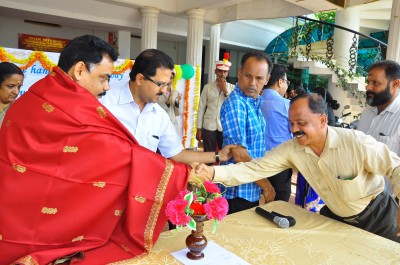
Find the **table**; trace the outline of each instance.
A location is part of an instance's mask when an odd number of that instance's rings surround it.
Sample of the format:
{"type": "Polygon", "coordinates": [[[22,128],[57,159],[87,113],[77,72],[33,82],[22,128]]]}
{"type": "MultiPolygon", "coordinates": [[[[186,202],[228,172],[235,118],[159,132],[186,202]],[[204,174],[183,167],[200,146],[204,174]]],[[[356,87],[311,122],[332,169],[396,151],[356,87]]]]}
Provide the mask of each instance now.
{"type": "MultiPolygon", "coordinates": [[[[213,223],[209,221],[205,222],[204,231],[208,240],[216,243],[239,256],[250,264],[277,264],[281,265],[290,264],[376,264],[400,264],[400,244],[365,231],[307,211],[291,203],[280,201],[275,201],[262,206],[265,210],[278,212],[285,215],[290,215],[296,219],[296,225],[285,229],[279,228],[273,223],[255,213],[254,208],[227,216],[219,225],[215,234],[211,234],[213,223]]],[[[149,255],[117,263],[120,264],[182,264],[169,253],[185,248],[185,239],[190,232],[186,227],[174,236],[175,230],[163,232],[149,255]]]]}

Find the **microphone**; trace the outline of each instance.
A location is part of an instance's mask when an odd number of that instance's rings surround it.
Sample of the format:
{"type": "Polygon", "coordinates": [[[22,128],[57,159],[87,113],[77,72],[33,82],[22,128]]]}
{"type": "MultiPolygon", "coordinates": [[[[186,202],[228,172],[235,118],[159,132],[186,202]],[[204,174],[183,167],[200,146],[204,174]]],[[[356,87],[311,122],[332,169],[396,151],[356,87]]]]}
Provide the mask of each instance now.
{"type": "Polygon", "coordinates": [[[294,217],[290,216],[286,216],[273,211],[271,213],[276,215],[280,217],[288,219],[289,223],[289,227],[291,227],[295,225],[296,223],[296,221],[294,217]]]}
{"type": "Polygon", "coordinates": [[[290,224],[287,218],[283,218],[269,212],[259,207],[255,207],[257,208],[255,209],[256,213],[273,222],[280,228],[288,228],[290,224]]]}

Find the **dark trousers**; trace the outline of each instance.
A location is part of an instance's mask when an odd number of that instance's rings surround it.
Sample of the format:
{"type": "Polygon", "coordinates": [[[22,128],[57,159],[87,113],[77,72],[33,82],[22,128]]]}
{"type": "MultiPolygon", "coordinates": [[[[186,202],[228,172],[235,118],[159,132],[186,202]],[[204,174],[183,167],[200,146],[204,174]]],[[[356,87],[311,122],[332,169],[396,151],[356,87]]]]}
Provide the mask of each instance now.
{"type": "Polygon", "coordinates": [[[223,140],[223,136],[222,132],[218,131],[219,130],[214,131],[210,131],[205,129],[202,129],[202,134],[204,151],[207,152],[213,152],[216,150],[216,146],[218,143],[218,148],[221,149],[222,147],[223,140]]]}
{"type": "Polygon", "coordinates": [[[385,191],[383,191],[359,214],[354,216],[348,217],[341,217],[336,215],[326,206],[322,207],[320,214],[325,216],[351,225],[370,232],[375,234],[400,243],[400,239],[397,235],[398,229],[397,220],[398,206],[394,199],[385,191]]]}
{"type": "Polygon", "coordinates": [[[271,184],[274,187],[276,194],[274,201],[280,200],[285,201],[289,201],[289,200],[291,193],[291,185],[292,169],[288,169],[286,170],[281,172],[273,176],[268,178],[271,184]]]}
{"type": "Polygon", "coordinates": [[[227,199],[229,207],[228,215],[229,214],[231,214],[237,212],[255,207],[259,205],[259,201],[251,202],[245,199],[237,197],[238,198],[231,199],[227,199]]]}

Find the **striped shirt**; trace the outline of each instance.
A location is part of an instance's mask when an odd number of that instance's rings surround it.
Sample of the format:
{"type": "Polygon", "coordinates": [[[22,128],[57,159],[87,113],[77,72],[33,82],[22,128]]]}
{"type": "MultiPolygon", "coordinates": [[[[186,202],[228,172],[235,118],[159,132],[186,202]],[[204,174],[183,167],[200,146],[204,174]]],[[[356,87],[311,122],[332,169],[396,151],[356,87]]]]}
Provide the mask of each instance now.
{"type": "Polygon", "coordinates": [[[371,107],[369,106],[364,109],[361,115],[361,117],[358,123],[357,129],[373,137],[378,141],[386,144],[390,150],[394,152],[398,155],[400,155],[400,96],[397,96],[391,104],[385,108],[382,112],[378,114],[377,107],[371,107]]]}
{"type": "MultiPolygon", "coordinates": [[[[230,144],[240,145],[246,148],[252,158],[258,158],[263,156],[265,152],[265,122],[260,108],[262,100],[259,96],[256,100],[251,97],[244,94],[236,83],[236,85],[233,91],[223,103],[220,114],[223,131],[223,146],[230,144]]],[[[262,192],[261,188],[255,183],[249,183],[238,186],[226,188],[226,193],[223,195],[228,199],[232,199],[238,197],[245,199],[251,202],[258,201],[262,192]]],[[[234,163],[234,159],[232,159],[222,164],[227,164],[234,163]]]]}

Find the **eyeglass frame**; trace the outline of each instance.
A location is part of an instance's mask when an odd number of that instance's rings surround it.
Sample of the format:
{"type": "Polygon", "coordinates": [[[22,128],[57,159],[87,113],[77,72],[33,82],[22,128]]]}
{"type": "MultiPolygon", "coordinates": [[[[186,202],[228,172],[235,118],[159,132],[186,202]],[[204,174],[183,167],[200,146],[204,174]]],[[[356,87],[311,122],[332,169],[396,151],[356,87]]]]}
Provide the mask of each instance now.
{"type": "Polygon", "coordinates": [[[147,80],[153,83],[154,84],[161,90],[165,88],[166,88],[170,87],[170,83],[161,83],[154,80],[146,75],[142,73],[140,74],[147,80]]]}
{"type": "Polygon", "coordinates": [[[280,79],[285,81],[289,87],[290,84],[290,81],[286,79],[282,78],[280,78],[280,79]]]}

